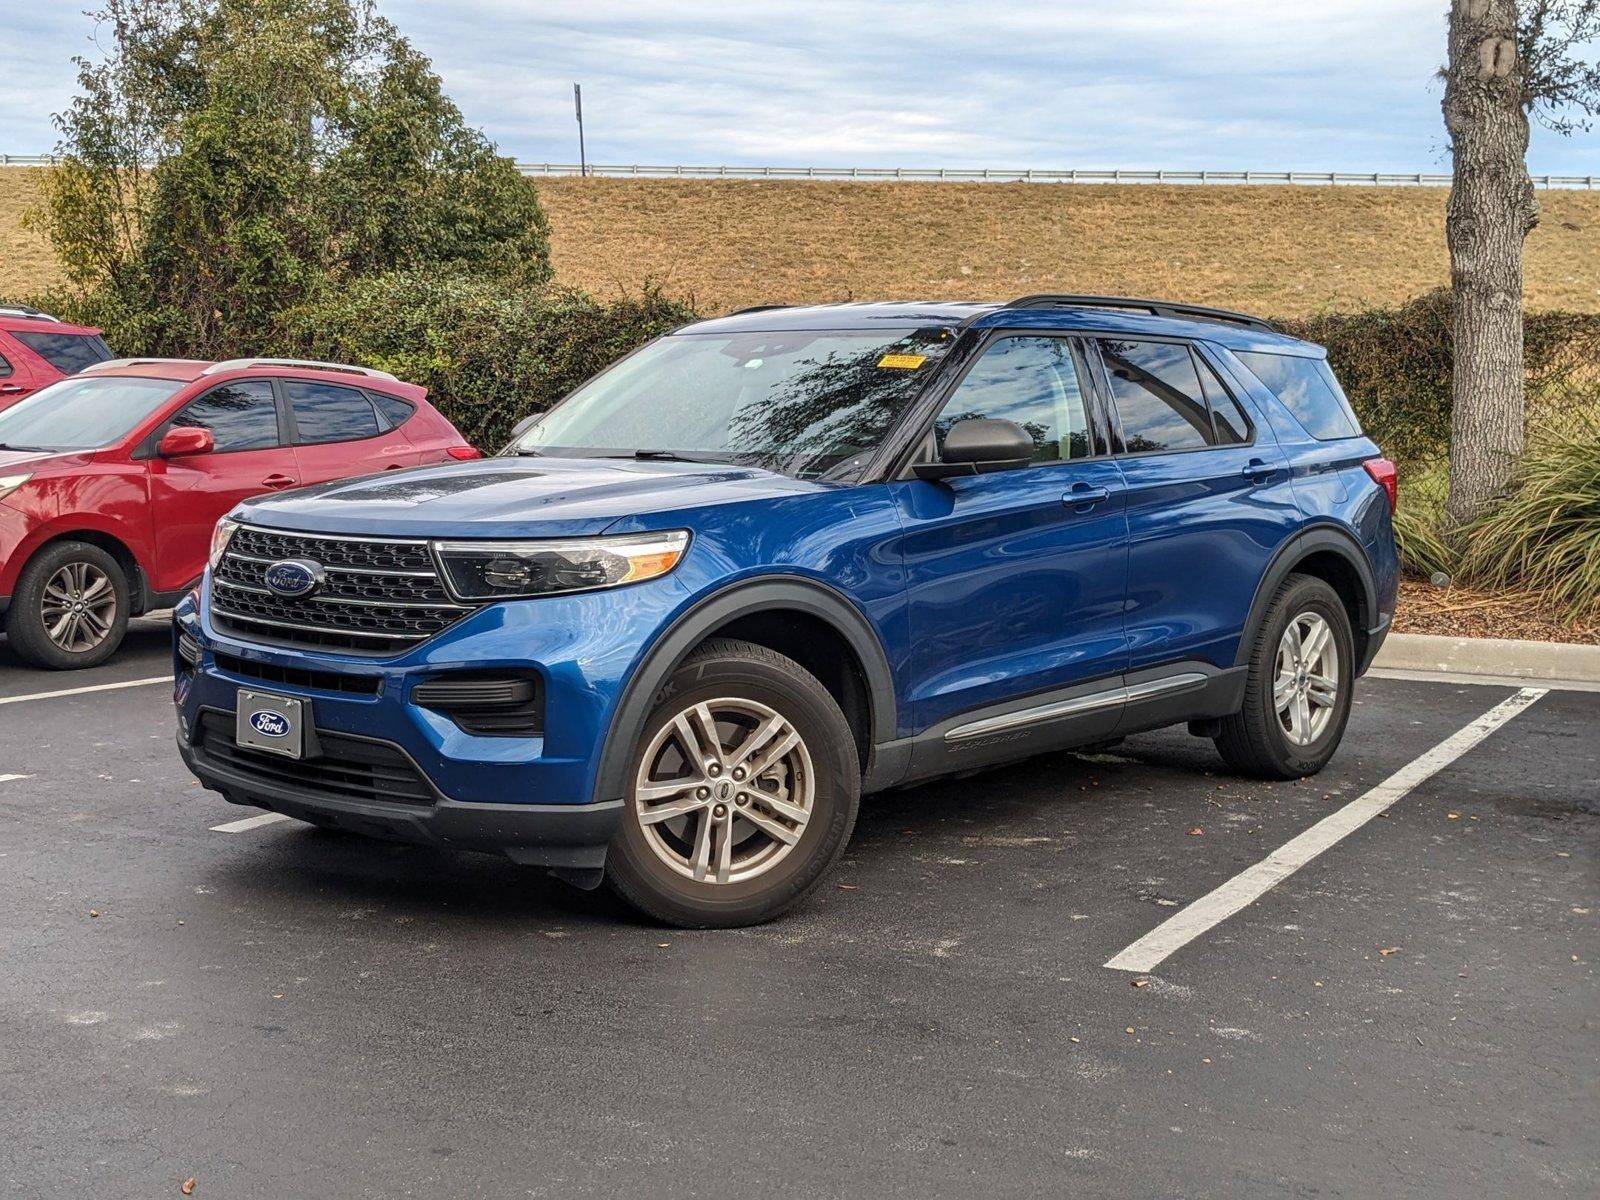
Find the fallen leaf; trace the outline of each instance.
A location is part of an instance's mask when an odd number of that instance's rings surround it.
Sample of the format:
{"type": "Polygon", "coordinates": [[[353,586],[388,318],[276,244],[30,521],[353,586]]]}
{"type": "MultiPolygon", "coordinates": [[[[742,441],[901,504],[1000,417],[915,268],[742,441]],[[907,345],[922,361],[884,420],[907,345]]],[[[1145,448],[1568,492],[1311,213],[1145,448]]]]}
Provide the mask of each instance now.
{"type": "Polygon", "coordinates": [[[658,943],[658,948],[668,948],[671,944],[668,942],[664,942],[662,943],[658,943]]]}
{"type": "Polygon", "coordinates": [[[1380,956],[1387,957],[1397,952],[1401,947],[1386,947],[1379,950],[1380,956]]]}
{"type": "Polygon", "coordinates": [[[1314,981],[1314,987],[1320,988],[1324,986],[1323,981],[1314,981]]]}
{"type": "Polygon", "coordinates": [[[1078,1044],[1080,1041],[1079,1037],[1074,1036],[1069,1039],[1071,1043],[1078,1044]]]}
{"type": "Polygon", "coordinates": [[[842,883],[838,885],[838,890],[857,890],[857,885],[842,883]]]}
{"type": "Polygon", "coordinates": [[[1199,826],[1191,827],[1188,832],[1189,836],[1203,836],[1204,832],[1203,828],[1199,826]]]}
{"type": "Polygon", "coordinates": [[[98,918],[100,915],[99,911],[95,909],[89,909],[89,916],[92,918],[98,918]]]}
{"type": "Polygon", "coordinates": [[[1130,979],[1130,986],[1137,988],[1143,988],[1148,986],[1148,979],[1130,979]]]}
{"type": "Polygon", "coordinates": [[[1131,1035],[1135,1033],[1135,1027],[1125,1027],[1125,1033],[1131,1035]]]}
{"type": "Polygon", "coordinates": [[[193,1194],[196,1189],[197,1180],[192,1177],[187,1179],[182,1183],[180,1188],[181,1194],[188,1196],[193,1194]]]}
{"type": "Polygon", "coordinates": [[[1447,819],[1454,821],[1460,819],[1460,814],[1456,812],[1449,812],[1447,815],[1447,819]]]}

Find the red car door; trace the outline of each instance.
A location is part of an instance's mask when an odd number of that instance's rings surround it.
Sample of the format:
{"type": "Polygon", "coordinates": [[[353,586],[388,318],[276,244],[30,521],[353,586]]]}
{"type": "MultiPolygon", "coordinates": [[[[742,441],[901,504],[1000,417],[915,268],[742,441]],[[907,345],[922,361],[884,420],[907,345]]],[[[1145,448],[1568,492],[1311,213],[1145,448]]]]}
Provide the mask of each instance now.
{"type": "Polygon", "coordinates": [[[216,386],[185,405],[156,434],[177,426],[194,426],[211,430],[216,447],[209,453],[167,459],[149,458],[151,506],[156,550],[156,590],[178,590],[203,572],[214,523],[239,501],[264,492],[295,486],[300,480],[293,448],[288,444],[270,380],[236,380],[216,386]]]}
{"type": "Polygon", "coordinates": [[[30,368],[23,357],[14,351],[7,353],[4,335],[0,335],[0,410],[7,408],[38,388],[30,368]]]}
{"type": "Polygon", "coordinates": [[[400,429],[394,428],[390,417],[362,389],[312,380],[283,380],[281,384],[295,428],[295,453],[302,482],[309,485],[418,464],[420,454],[400,429]]]}

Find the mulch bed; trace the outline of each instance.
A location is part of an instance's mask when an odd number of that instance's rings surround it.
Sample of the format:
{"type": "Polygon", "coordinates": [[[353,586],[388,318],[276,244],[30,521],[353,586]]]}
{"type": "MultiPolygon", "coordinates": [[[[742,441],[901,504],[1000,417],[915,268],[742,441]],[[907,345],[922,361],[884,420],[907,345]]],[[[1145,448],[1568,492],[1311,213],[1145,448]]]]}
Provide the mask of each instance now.
{"type": "Polygon", "coordinates": [[[1447,636],[1527,639],[1578,644],[1600,644],[1600,623],[1564,623],[1559,615],[1526,594],[1477,592],[1456,586],[1438,587],[1422,581],[1402,580],[1394,628],[1396,632],[1447,636]]]}

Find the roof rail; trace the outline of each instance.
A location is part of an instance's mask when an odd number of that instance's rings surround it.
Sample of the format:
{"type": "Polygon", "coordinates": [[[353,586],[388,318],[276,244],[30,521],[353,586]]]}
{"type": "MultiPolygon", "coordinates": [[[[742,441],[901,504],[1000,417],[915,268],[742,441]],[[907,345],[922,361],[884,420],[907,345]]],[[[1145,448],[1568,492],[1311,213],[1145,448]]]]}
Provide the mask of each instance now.
{"type": "Polygon", "coordinates": [[[215,363],[204,370],[202,375],[210,375],[229,371],[253,369],[260,367],[289,367],[333,371],[353,374],[395,382],[399,382],[398,378],[389,372],[357,365],[290,358],[238,358],[215,363]]]}
{"type": "Polygon", "coordinates": [[[35,308],[23,305],[0,305],[0,316],[47,321],[54,323],[61,323],[59,318],[35,308]]]}
{"type": "Polygon", "coordinates": [[[772,303],[749,306],[730,312],[726,316],[733,316],[794,307],[793,305],[772,303]]]}
{"type": "Polygon", "coordinates": [[[1236,324],[1276,333],[1275,327],[1262,318],[1234,311],[1198,305],[1160,300],[1130,297],[1045,293],[1020,297],[1003,305],[1007,309],[1064,307],[1116,309],[1143,312],[1162,317],[1191,318],[1236,324]]]}
{"type": "Polygon", "coordinates": [[[141,357],[139,358],[122,358],[99,361],[81,369],[76,374],[84,374],[102,371],[120,369],[136,366],[171,364],[194,364],[205,361],[179,358],[141,357]]]}

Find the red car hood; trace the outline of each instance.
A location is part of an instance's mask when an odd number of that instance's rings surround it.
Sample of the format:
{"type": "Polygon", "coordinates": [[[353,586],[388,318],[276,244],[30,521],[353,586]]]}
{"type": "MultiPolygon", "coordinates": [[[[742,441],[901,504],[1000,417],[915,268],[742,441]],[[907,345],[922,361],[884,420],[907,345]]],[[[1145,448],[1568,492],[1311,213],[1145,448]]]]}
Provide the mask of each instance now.
{"type": "Polygon", "coordinates": [[[0,475],[8,475],[26,472],[33,473],[41,471],[57,472],[68,471],[85,465],[91,458],[91,452],[78,451],[62,452],[58,451],[0,450],[0,475]]]}

